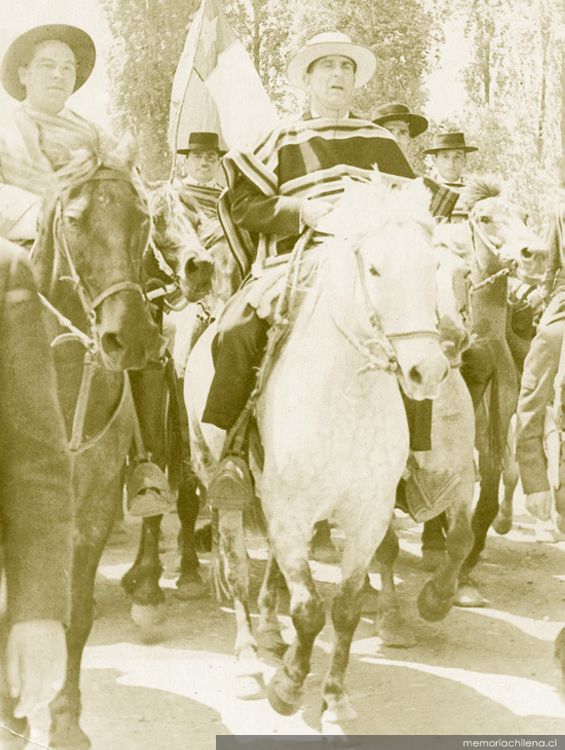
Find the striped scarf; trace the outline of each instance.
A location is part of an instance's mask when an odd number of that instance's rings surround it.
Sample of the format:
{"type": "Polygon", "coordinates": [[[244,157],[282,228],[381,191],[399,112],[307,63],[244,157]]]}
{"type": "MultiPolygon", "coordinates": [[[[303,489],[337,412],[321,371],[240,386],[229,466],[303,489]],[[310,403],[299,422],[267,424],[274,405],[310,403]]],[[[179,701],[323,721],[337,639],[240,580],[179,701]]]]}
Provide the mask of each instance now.
{"type": "Polygon", "coordinates": [[[209,218],[217,218],[217,203],[222,191],[220,188],[201,185],[192,185],[187,183],[183,183],[183,191],[189,195],[209,218]]]}
{"type": "Polygon", "coordinates": [[[14,110],[12,123],[2,133],[0,140],[0,178],[2,182],[18,187],[40,196],[52,187],[54,173],[72,160],[72,152],[81,149],[95,151],[98,147],[99,136],[96,128],[78,115],[68,110],[62,115],[52,115],[41,113],[23,104],[14,110]]]}
{"type": "MultiPolygon", "coordinates": [[[[284,255],[291,251],[299,237],[284,237],[262,234],[255,239],[244,229],[235,225],[231,217],[229,194],[235,183],[238,175],[243,175],[265,197],[285,196],[295,198],[322,198],[329,202],[336,202],[343,192],[346,178],[366,182],[375,167],[393,182],[413,178],[414,174],[390,132],[371,122],[352,117],[338,121],[328,118],[312,118],[276,128],[251,152],[230,152],[222,159],[228,185],[218,204],[218,210],[227,238],[244,276],[253,268],[258,274],[265,267],[282,260],[284,255]]],[[[429,179],[427,183],[432,192],[435,214],[441,215],[452,208],[457,198],[450,190],[429,179]]]]}

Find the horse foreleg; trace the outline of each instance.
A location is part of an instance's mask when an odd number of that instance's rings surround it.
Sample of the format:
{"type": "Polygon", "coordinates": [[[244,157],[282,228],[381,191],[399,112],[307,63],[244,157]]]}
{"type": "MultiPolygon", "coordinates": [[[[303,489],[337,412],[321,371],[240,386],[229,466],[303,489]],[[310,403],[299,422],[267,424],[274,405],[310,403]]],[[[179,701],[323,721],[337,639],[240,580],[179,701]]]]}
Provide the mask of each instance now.
{"type": "Polygon", "coordinates": [[[510,532],[512,528],[513,512],[513,499],[515,490],[519,480],[519,471],[517,462],[515,456],[515,425],[513,419],[510,424],[503,460],[502,477],[504,488],[504,495],[496,517],[493,523],[494,530],[500,535],[504,535],[510,532]]]}
{"type": "Polygon", "coordinates": [[[258,599],[259,616],[258,637],[259,643],[262,647],[282,658],[289,645],[283,640],[277,615],[277,606],[280,589],[286,587],[282,574],[271,549],[270,551],[258,599]]]}
{"type": "Polygon", "coordinates": [[[110,533],[116,509],[121,497],[121,478],[115,486],[98,489],[100,503],[93,503],[91,497],[84,501],[92,504],[85,510],[80,498],[73,554],[71,585],[71,604],[70,621],[66,633],[68,655],[65,682],[60,692],[50,704],[51,722],[49,737],[49,747],[83,750],[92,746],[89,739],[80,726],[81,705],[80,684],[80,669],[83,650],[91,630],[93,622],[95,576],[105,543],[110,533]]]}
{"type": "Polygon", "coordinates": [[[468,607],[484,607],[487,601],[480,592],[477,584],[471,577],[471,572],[476,565],[485,546],[488,530],[498,513],[498,492],[501,474],[501,470],[490,456],[482,452],[479,457],[479,463],[481,482],[480,496],[472,518],[473,545],[469,554],[464,561],[461,569],[459,585],[454,602],[457,606],[468,607]]]}
{"type": "Polygon", "coordinates": [[[123,587],[132,598],[132,620],[141,627],[153,626],[162,620],[162,606],[165,599],[164,594],[159,585],[162,569],[159,554],[159,547],[160,527],[162,516],[143,518],[141,530],[140,544],[135,562],[128,572],[124,575],[121,582],[123,587]]]}
{"type": "Polygon", "coordinates": [[[407,648],[415,645],[416,640],[408,624],[401,615],[400,608],[394,582],[394,565],[399,553],[399,545],[397,536],[391,524],[375,555],[379,565],[381,580],[381,590],[378,597],[377,609],[376,630],[385,646],[407,648]]]}
{"type": "Polygon", "coordinates": [[[175,595],[178,599],[187,600],[198,598],[204,594],[204,588],[199,571],[200,567],[195,544],[195,528],[199,512],[198,481],[196,477],[189,469],[185,469],[181,484],[179,488],[177,503],[177,510],[181,526],[180,542],[181,552],[181,558],[180,575],[177,581],[175,595]]]}
{"type": "Polygon", "coordinates": [[[448,613],[453,605],[456,592],[458,587],[461,568],[473,544],[473,535],[471,527],[471,510],[474,487],[474,467],[470,464],[467,469],[461,471],[459,482],[453,492],[453,499],[447,513],[449,523],[446,540],[447,556],[446,560],[435,572],[434,576],[425,584],[418,598],[418,609],[421,616],[428,621],[435,621],[443,619],[448,613]]]}
{"type": "Polygon", "coordinates": [[[325,604],[316,589],[308,562],[308,535],[299,533],[293,528],[284,528],[285,519],[277,518],[277,535],[272,540],[275,555],[290,592],[290,613],[296,632],[295,640],[285,654],[283,666],[278,669],[269,684],[268,693],[269,702],[276,711],[284,715],[291,715],[299,709],[302,698],[302,686],[310,670],[311,655],[315,639],[325,624],[325,604]]]}
{"type": "Polygon", "coordinates": [[[257,643],[253,635],[248,601],[249,573],[248,557],[246,552],[243,519],[243,514],[239,511],[220,511],[219,516],[219,527],[221,542],[221,549],[225,578],[233,600],[236,622],[235,652],[237,663],[237,697],[250,697],[263,689],[263,670],[257,655],[258,650],[257,643]]]}
{"type": "MultiPolygon", "coordinates": [[[[364,517],[357,514],[351,514],[346,518],[341,520],[340,524],[346,537],[342,563],[342,580],[338,594],[334,599],[332,607],[332,619],[335,635],[330,667],[322,686],[323,703],[322,708],[322,718],[324,722],[339,723],[354,719],[357,715],[350,703],[345,687],[345,675],[348,664],[351,645],[361,614],[361,594],[374,549],[384,538],[390,528],[390,516],[364,517]]],[[[390,537],[387,549],[394,555],[394,537],[390,537]]],[[[366,506],[372,510],[375,516],[373,504],[366,506]]]]}

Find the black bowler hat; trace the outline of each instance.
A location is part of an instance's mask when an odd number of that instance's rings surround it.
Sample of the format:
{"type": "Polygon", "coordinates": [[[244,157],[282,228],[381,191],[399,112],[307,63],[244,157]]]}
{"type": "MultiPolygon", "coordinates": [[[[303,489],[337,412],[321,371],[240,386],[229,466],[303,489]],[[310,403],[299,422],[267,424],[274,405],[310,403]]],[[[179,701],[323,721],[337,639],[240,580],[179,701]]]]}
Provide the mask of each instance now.
{"type": "Polygon", "coordinates": [[[462,150],[465,152],[474,152],[480,150],[475,146],[466,146],[464,133],[460,132],[449,132],[447,133],[439,133],[434,136],[434,141],[432,147],[423,151],[424,154],[434,154],[440,151],[449,150],[462,150]]]}
{"type": "Polygon", "coordinates": [[[14,98],[21,101],[26,98],[26,91],[19,78],[18,69],[27,65],[33,52],[35,45],[42,42],[54,40],[66,43],[71,49],[74,55],[76,63],[76,77],[74,91],[81,87],[91,74],[95,63],[96,52],[93,40],[87,33],[78,27],[62,24],[50,24],[32,28],[19,36],[12,42],[3,59],[1,69],[1,78],[5,89],[14,98]]]}
{"type": "Polygon", "coordinates": [[[428,120],[421,115],[410,112],[408,106],[400,103],[390,103],[381,105],[374,109],[371,115],[371,120],[376,124],[386,127],[386,123],[390,121],[403,121],[408,122],[410,137],[414,138],[427,130],[428,126],[428,120]]]}
{"type": "Polygon", "coordinates": [[[215,151],[221,156],[227,152],[219,147],[219,135],[215,132],[193,132],[189,134],[188,147],[184,149],[177,149],[177,153],[186,155],[192,152],[215,151]]]}

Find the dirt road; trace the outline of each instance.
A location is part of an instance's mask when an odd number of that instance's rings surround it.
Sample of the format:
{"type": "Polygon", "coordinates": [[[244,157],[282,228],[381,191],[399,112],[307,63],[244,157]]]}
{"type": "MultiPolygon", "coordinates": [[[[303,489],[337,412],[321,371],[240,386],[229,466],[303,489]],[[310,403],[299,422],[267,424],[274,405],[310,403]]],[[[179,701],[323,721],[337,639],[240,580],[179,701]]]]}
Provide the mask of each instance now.
{"type": "MultiPolygon", "coordinates": [[[[360,717],[345,728],[348,734],[565,734],[565,705],[559,694],[560,678],[552,659],[554,638],[565,620],[565,541],[553,544],[535,542],[531,518],[521,515],[508,538],[491,537],[477,577],[492,606],[478,610],[454,609],[443,623],[427,624],[417,616],[415,601],[426,575],[420,565],[418,528],[402,531],[398,586],[404,610],[413,623],[418,643],[415,648],[402,650],[382,647],[370,618],[363,618],[356,635],[348,676],[352,702],[360,717]]],[[[316,642],[311,676],[307,679],[304,709],[292,717],[281,717],[271,709],[264,695],[254,700],[236,700],[233,650],[234,622],[228,609],[220,610],[210,597],[191,603],[182,603],[173,598],[174,582],[176,519],[172,516],[165,521],[164,584],[167,588],[166,625],[152,633],[143,633],[130,621],[128,601],[118,582],[134,555],[139,522],[128,519],[126,537],[120,545],[109,546],[104,555],[97,587],[97,620],[85,653],[83,675],[83,727],[92,739],[94,750],[207,750],[215,747],[216,734],[320,734],[320,680],[327,663],[332,629],[328,624],[316,642]]],[[[328,600],[331,596],[338,567],[315,563],[315,573],[328,600]]],[[[265,677],[267,681],[276,667],[276,661],[265,657],[265,677]]],[[[283,616],[286,639],[293,638],[290,618],[283,616]]],[[[263,561],[253,562],[257,577],[263,561]]],[[[40,740],[41,728],[34,735],[40,740]]]]}

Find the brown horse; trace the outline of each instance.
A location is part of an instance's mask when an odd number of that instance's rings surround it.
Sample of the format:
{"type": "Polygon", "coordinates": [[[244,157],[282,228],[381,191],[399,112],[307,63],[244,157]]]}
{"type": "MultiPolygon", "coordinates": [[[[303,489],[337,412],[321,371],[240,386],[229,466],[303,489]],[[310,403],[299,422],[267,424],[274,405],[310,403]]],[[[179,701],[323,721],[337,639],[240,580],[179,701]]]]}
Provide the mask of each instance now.
{"type": "Polygon", "coordinates": [[[59,395],[69,435],[74,467],[73,478],[76,507],[70,622],[67,632],[68,661],[65,684],[51,705],[50,747],[89,748],[91,743],[79,725],[81,708],[79,684],[81,656],[93,622],[93,591],[96,570],[122,496],[123,469],[133,436],[133,404],[126,370],[143,368],[162,357],[166,344],[149,312],[142,283],[142,258],[150,237],[151,223],[147,202],[133,168],[134,144],[123,141],[113,153],[79,156],[61,175],[63,181],[52,203],[46,206],[42,227],[32,257],[47,312],[46,319],[55,354],[59,395]]]}

